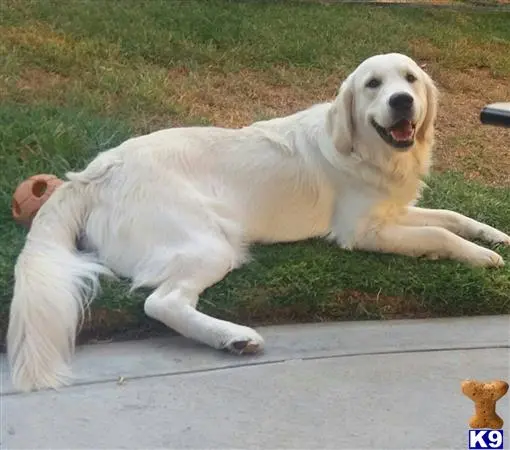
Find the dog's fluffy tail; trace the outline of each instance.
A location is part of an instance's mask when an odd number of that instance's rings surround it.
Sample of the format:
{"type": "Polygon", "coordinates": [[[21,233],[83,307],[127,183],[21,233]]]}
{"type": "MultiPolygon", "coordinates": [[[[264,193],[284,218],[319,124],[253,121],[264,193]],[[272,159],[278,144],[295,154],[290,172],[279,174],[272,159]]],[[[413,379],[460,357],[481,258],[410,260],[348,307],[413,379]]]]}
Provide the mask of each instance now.
{"type": "Polygon", "coordinates": [[[71,375],[69,359],[74,350],[76,332],[84,311],[94,296],[99,285],[98,275],[109,272],[92,257],[77,252],[76,243],[84,226],[89,208],[90,192],[86,184],[68,182],[57,189],[43,206],[34,220],[23,249],[16,263],[14,294],[10,310],[10,318],[7,337],[7,348],[13,384],[18,389],[25,391],[44,388],[55,388],[69,383],[71,375]]]}

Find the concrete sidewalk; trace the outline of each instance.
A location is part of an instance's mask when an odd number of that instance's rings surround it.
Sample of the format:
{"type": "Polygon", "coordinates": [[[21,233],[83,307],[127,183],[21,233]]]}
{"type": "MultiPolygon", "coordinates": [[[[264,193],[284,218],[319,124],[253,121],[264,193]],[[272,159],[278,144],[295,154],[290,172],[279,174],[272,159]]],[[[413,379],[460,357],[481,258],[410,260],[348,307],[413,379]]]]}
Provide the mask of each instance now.
{"type": "MultiPolygon", "coordinates": [[[[336,448],[438,448],[467,449],[468,421],[474,410],[473,403],[460,392],[460,382],[466,378],[510,380],[510,316],[475,318],[339,323],[261,328],[267,347],[264,355],[239,357],[209,349],[179,337],[80,347],[73,364],[78,380],[74,385],[58,392],[48,391],[20,395],[11,389],[4,358],[1,376],[1,448],[57,449],[240,448],[336,448]]],[[[510,438],[510,393],[498,402],[497,412],[505,419],[506,444],[510,438]]]]}

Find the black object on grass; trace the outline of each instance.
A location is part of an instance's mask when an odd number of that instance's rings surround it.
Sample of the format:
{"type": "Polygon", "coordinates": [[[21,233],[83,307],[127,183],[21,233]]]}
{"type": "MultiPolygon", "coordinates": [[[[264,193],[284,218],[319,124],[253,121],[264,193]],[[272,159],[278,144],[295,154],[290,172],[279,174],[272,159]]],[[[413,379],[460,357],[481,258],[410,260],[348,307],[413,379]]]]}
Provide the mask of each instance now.
{"type": "Polygon", "coordinates": [[[483,108],[480,114],[480,119],[483,125],[484,124],[502,127],[510,127],[510,103],[495,103],[487,105],[483,108]]]}

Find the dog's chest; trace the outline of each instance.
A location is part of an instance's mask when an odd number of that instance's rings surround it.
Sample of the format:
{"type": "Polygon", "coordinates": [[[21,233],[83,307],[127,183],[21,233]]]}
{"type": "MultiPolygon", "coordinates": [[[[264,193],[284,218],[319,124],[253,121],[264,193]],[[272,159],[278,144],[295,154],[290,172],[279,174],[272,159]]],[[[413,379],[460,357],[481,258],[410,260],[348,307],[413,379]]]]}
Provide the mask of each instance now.
{"type": "Polygon", "coordinates": [[[252,198],[248,208],[247,233],[250,241],[269,242],[288,242],[301,240],[319,236],[323,236],[329,232],[335,198],[335,194],[331,186],[322,182],[309,180],[305,182],[276,186],[268,185],[264,187],[264,193],[260,192],[252,198]]]}

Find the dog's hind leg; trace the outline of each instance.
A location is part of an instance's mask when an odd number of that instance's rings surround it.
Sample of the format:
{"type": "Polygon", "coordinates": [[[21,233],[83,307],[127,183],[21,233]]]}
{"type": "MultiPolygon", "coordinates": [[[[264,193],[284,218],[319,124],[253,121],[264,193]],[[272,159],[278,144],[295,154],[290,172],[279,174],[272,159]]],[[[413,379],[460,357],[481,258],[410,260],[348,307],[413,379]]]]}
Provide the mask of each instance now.
{"type": "Polygon", "coordinates": [[[163,323],[184,336],[208,345],[217,349],[226,349],[234,353],[255,353],[263,348],[263,338],[251,328],[226,321],[217,319],[195,310],[200,295],[205,289],[219,281],[232,269],[232,261],[233,249],[227,244],[218,246],[218,240],[213,247],[199,245],[193,246],[193,252],[185,252],[171,258],[168,264],[176,268],[168,276],[145,301],[144,309],[147,315],[163,323]]]}

